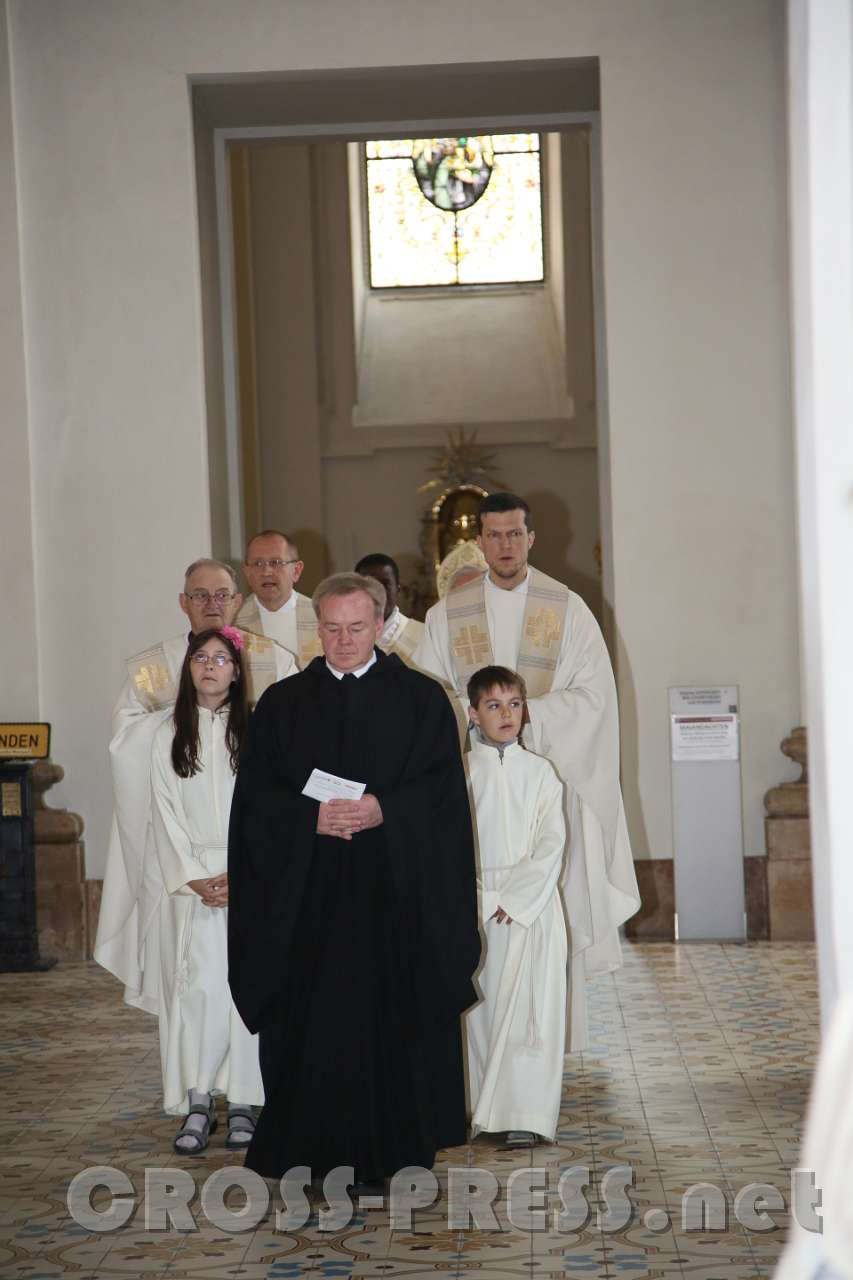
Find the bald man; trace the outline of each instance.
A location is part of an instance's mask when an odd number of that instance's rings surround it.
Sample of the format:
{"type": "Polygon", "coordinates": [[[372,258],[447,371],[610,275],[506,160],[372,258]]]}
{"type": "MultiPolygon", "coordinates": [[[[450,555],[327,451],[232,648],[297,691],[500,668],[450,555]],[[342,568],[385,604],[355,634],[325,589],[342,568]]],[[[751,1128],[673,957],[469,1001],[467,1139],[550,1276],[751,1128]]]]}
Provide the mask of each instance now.
{"type": "Polygon", "coordinates": [[[237,625],[273,639],[294,655],[299,669],[303,670],[321,651],[316,620],[310,599],[297,591],[296,586],[305,567],[293,537],[274,529],[268,529],[254,535],[248,543],[242,569],[251,591],[236,616],[237,625]]]}

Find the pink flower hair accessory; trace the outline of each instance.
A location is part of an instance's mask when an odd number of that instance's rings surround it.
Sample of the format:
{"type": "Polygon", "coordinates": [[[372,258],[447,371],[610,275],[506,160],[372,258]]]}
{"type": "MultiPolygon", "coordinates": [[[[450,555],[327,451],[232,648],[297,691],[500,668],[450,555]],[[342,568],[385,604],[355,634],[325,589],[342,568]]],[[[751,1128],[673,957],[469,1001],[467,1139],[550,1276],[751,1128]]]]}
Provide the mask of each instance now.
{"type": "Polygon", "coordinates": [[[242,632],[236,628],[227,625],[220,628],[220,634],[227,638],[232,644],[236,650],[241,651],[244,647],[245,641],[242,632]]]}

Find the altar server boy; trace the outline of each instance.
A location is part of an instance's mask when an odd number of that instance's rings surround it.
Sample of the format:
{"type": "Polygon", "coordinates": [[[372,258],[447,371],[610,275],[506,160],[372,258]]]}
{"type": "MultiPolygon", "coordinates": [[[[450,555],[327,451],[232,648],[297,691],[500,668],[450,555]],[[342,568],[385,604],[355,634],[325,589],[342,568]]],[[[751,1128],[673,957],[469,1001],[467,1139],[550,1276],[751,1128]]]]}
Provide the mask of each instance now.
{"type": "Polygon", "coordinates": [[[539,1136],[552,1141],[557,1130],[566,1031],[567,935],[559,884],[566,844],[561,780],[549,761],[525,749],[520,739],[527,705],[524,681],[516,672],[501,666],[486,666],[475,673],[467,685],[471,739],[467,760],[478,855],[478,890],[485,959],[478,979],[484,999],[466,1015],[473,1133],[506,1131],[508,1147],[533,1146],[539,1136]]]}

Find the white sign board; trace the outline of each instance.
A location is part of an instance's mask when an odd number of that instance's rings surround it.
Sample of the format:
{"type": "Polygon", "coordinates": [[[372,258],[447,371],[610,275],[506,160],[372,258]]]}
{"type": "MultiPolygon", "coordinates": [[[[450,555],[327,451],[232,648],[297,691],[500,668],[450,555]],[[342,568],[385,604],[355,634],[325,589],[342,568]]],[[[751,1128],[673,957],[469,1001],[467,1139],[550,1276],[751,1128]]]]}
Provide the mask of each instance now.
{"type": "Polygon", "coordinates": [[[671,715],[671,745],[673,761],[737,761],[739,757],[738,717],[734,714],[695,716],[671,715]]]}
{"type": "Polygon", "coordinates": [[[740,939],[744,937],[744,886],[739,735],[739,691],[737,686],[702,686],[669,688],[675,890],[678,936],[683,940],[740,939]]]}
{"type": "Polygon", "coordinates": [[[701,686],[699,687],[674,687],[669,689],[670,714],[675,715],[703,715],[736,714],[738,710],[738,686],[701,686]]]}

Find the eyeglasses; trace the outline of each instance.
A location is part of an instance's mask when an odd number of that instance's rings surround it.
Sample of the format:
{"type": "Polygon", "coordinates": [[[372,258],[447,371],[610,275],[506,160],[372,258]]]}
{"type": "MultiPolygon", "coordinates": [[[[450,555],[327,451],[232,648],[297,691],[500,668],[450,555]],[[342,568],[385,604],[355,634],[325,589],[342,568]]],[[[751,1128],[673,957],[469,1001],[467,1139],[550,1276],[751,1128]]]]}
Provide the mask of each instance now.
{"type": "Polygon", "coordinates": [[[234,661],[231,657],[223,653],[218,653],[213,656],[202,651],[198,651],[192,655],[191,661],[199,666],[204,665],[212,664],[220,668],[234,661]]]}
{"type": "Polygon", "coordinates": [[[203,589],[199,589],[185,593],[187,598],[201,605],[207,605],[212,599],[218,604],[226,604],[235,597],[235,593],[222,588],[211,593],[203,589]]]}
{"type": "Polygon", "coordinates": [[[275,558],[269,559],[256,559],[250,562],[246,561],[246,567],[250,567],[258,570],[263,570],[268,567],[273,570],[279,570],[290,564],[294,564],[299,562],[298,558],[287,559],[275,558]]]}

